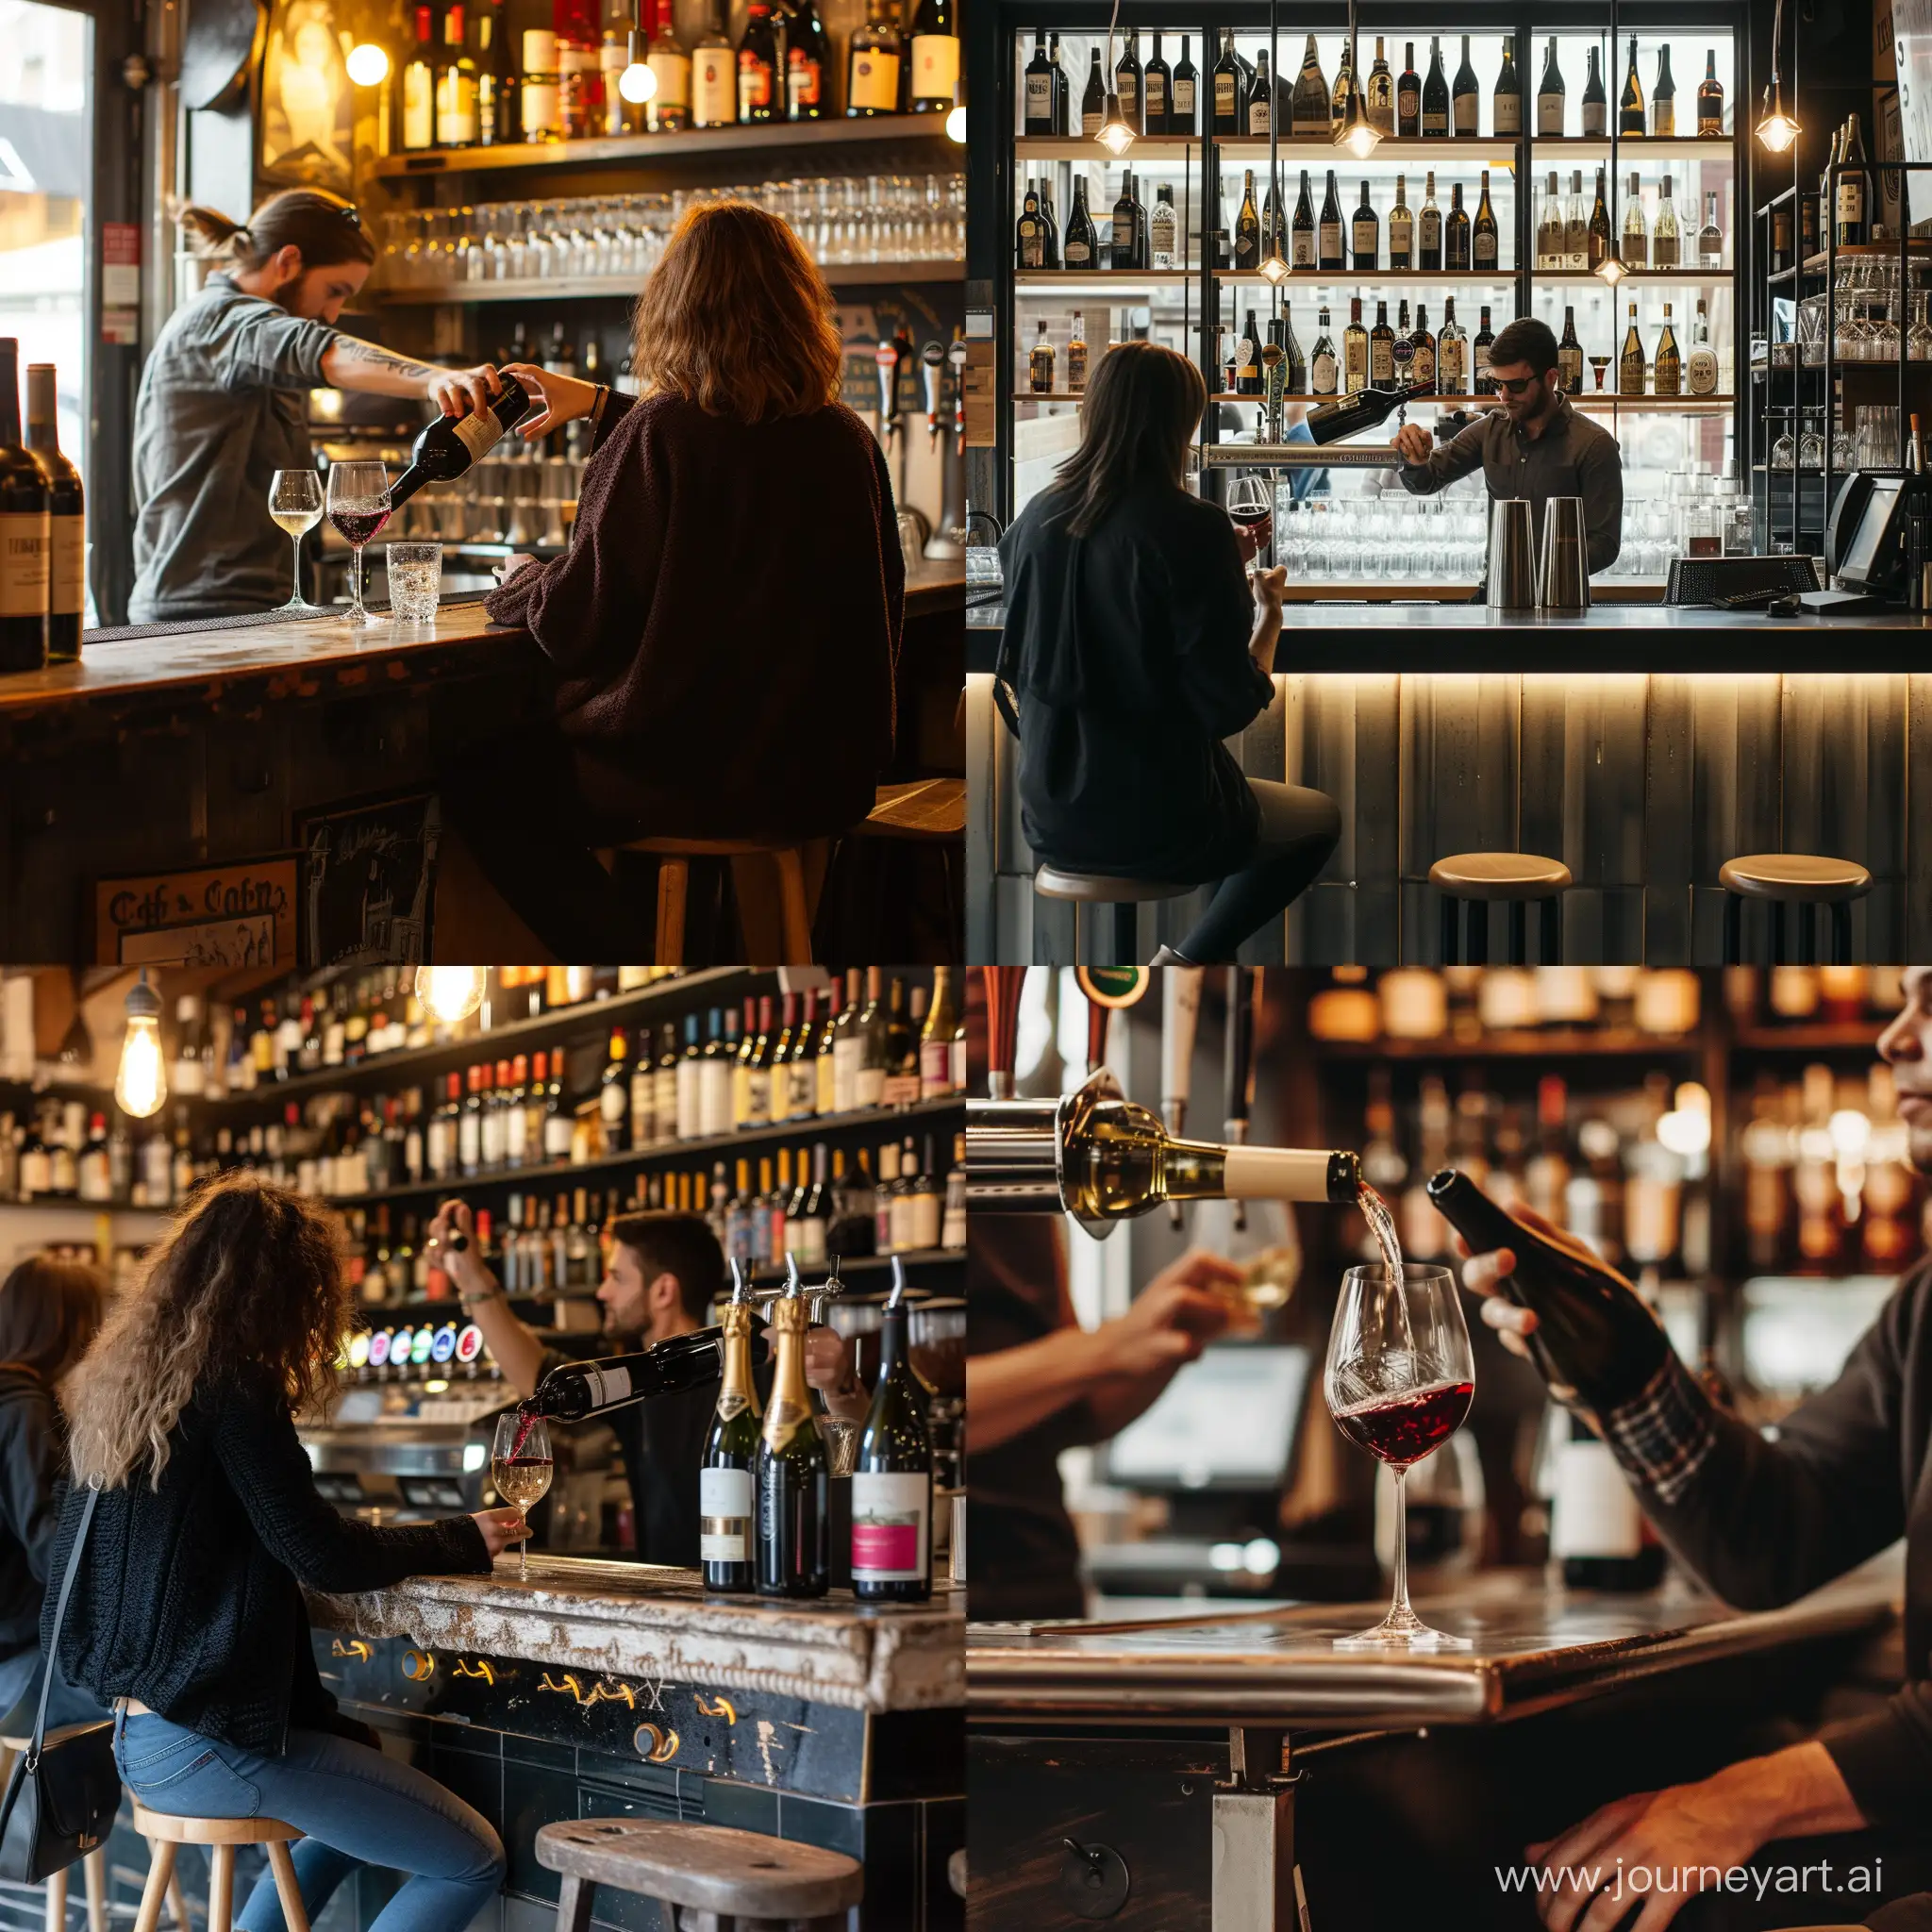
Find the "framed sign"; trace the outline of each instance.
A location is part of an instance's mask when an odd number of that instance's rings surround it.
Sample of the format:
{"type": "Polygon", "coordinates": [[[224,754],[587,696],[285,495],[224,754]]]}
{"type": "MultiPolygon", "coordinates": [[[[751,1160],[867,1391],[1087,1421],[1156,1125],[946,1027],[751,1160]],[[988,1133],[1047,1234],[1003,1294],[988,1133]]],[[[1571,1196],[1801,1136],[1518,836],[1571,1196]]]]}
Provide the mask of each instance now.
{"type": "Polygon", "coordinates": [[[289,852],[243,860],[95,881],[94,894],[94,963],[106,965],[293,966],[297,958],[300,858],[289,852]]]}
{"type": "Polygon", "coordinates": [[[354,90],[346,70],[345,36],[338,27],[332,0],[278,0],[273,9],[264,51],[260,100],[260,173],[265,181],[280,187],[322,188],[345,196],[353,194],[354,90]]]}
{"type": "Polygon", "coordinates": [[[308,970],[380,964],[417,965],[429,959],[440,823],[440,804],[432,794],[413,794],[334,808],[304,817],[296,828],[305,853],[301,964],[308,970]]]}

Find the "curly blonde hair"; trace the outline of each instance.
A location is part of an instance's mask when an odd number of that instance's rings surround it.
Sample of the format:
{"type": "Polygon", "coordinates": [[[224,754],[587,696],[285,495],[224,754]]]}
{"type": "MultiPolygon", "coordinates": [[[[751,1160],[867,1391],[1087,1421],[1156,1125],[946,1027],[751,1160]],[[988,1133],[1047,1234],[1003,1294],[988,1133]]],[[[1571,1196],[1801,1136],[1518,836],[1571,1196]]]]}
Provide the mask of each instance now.
{"type": "Polygon", "coordinates": [[[213,1177],[195,1189],[144,1260],[139,1283],[119,1300],[77,1373],[69,1404],[71,1461],[75,1478],[111,1487],[132,1482],[143,1471],[158,1490],[175,1424],[196,1392],[268,1374],[284,1387],[292,1410],[317,1403],[334,1386],[334,1363],[349,1310],[341,1231],[333,1218],[295,1193],[242,1171],[213,1177]]]}

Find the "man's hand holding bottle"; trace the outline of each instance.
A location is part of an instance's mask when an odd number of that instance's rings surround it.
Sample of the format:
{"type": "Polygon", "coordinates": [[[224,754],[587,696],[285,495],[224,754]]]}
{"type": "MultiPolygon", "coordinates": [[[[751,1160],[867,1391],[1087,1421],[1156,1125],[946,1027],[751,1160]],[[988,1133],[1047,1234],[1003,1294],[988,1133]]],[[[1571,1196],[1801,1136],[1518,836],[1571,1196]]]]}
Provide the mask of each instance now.
{"type": "Polygon", "coordinates": [[[470,1207],[460,1199],[452,1198],[441,1204],[427,1230],[427,1245],[433,1249],[466,1307],[482,1300],[492,1300],[503,1292],[498,1280],[482,1259],[475,1241],[474,1222],[470,1207]]]}

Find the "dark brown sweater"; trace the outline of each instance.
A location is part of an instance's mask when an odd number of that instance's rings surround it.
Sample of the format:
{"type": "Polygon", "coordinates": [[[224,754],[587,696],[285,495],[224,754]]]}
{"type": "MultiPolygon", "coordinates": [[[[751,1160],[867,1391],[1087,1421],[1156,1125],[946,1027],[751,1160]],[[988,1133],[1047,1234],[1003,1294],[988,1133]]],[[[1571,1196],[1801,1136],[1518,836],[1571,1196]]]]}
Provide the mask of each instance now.
{"type": "Polygon", "coordinates": [[[836,832],[865,818],[893,742],[895,665],[902,633],[905,575],[889,471],[876,441],[842,405],[752,425],[711,414],[677,397],[610,397],[584,475],[575,535],[565,557],[523,568],[486,602],[491,619],[527,627],[558,669],[555,718],[573,753],[583,804],[599,818],[637,821],[639,835],[727,838],[804,838],[836,832]]]}

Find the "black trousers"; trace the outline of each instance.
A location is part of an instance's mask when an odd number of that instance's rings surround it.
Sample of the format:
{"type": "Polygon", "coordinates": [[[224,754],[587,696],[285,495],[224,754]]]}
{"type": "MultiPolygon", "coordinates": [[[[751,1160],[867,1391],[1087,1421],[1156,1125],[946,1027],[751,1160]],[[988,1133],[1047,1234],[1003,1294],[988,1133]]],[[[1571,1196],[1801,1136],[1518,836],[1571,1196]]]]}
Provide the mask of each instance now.
{"type": "Polygon", "coordinates": [[[1208,908],[1176,949],[1190,961],[1202,964],[1232,962],[1241,942],[1274,920],[1317,877],[1339,843],[1341,822],[1337,806],[1325,793],[1307,788],[1252,778],[1247,780],[1261,810],[1261,828],[1254,852],[1242,869],[1221,881],[1208,908]]]}

